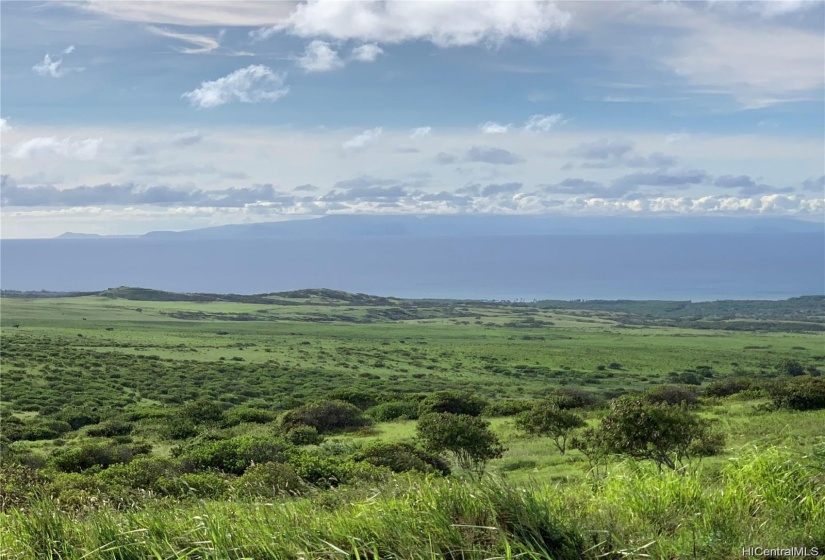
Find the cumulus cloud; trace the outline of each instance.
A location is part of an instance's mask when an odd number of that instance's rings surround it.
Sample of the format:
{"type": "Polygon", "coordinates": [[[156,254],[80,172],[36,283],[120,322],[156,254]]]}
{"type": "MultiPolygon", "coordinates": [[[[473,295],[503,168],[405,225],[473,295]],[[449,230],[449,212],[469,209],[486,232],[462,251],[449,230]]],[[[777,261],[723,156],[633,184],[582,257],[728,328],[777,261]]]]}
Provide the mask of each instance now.
{"type": "Polygon", "coordinates": [[[182,94],[181,98],[187,98],[193,106],[201,109],[217,107],[233,101],[238,101],[243,103],[274,102],[288,93],[289,89],[285,84],[285,74],[273,72],[270,68],[262,65],[251,65],[245,68],[240,69],[214,81],[204,81],[199,88],[182,94]]]}
{"type": "Polygon", "coordinates": [[[76,140],[70,137],[62,138],[51,136],[49,137],[37,137],[15,145],[10,152],[10,156],[15,159],[29,159],[58,156],[70,159],[85,160],[91,160],[96,158],[102,143],[102,138],[92,138],[76,140]]]}
{"type": "MultiPolygon", "coordinates": [[[[86,69],[82,67],[69,67],[63,65],[64,58],[53,58],[51,54],[47,53],[42,61],[36,64],[32,67],[32,71],[43,77],[59,78],[73,72],[80,72],[86,69]]],[[[62,51],[62,55],[68,55],[73,53],[75,49],[74,45],[71,45],[62,51]]]]}
{"type": "Polygon", "coordinates": [[[314,40],[306,46],[304,54],[296,59],[296,64],[306,72],[327,72],[344,66],[344,63],[335,50],[330,47],[329,43],[319,40],[314,40]]]}
{"type": "Polygon", "coordinates": [[[425,137],[431,135],[432,128],[428,126],[422,127],[417,127],[410,133],[409,138],[414,140],[416,139],[425,137]]]}
{"type": "Polygon", "coordinates": [[[350,59],[361,62],[374,62],[384,51],[377,45],[373,43],[369,43],[367,44],[361,45],[353,49],[350,54],[350,59]]]}
{"type": "Polygon", "coordinates": [[[479,127],[482,132],[486,134],[503,134],[508,132],[512,126],[511,124],[500,124],[492,121],[488,121],[480,125],[479,127]]]}
{"type": "Polygon", "coordinates": [[[9,123],[7,118],[0,118],[0,132],[11,131],[13,128],[9,123]]]}
{"type": "Polygon", "coordinates": [[[185,54],[206,54],[217,50],[220,46],[219,41],[210,36],[184,33],[178,33],[167,29],[154,26],[148,26],[147,29],[152,33],[156,35],[180,41],[193,46],[179,48],[178,51],[185,54]]]}
{"type": "Polygon", "coordinates": [[[370,129],[368,129],[359,134],[358,134],[347,140],[342,144],[342,148],[346,151],[361,151],[371,144],[372,144],[382,135],[383,131],[382,127],[377,127],[370,129]]]}
{"type": "Polygon", "coordinates": [[[530,132],[547,132],[558,125],[564,122],[564,116],[561,114],[557,114],[545,115],[537,114],[529,117],[524,126],[524,130],[530,132]]]}
{"type": "Polygon", "coordinates": [[[517,2],[504,2],[489,0],[474,2],[391,2],[380,0],[367,0],[359,2],[342,2],[335,0],[311,0],[297,5],[289,17],[273,26],[252,32],[253,38],[263,39],[282,32],[305,38],[324,37],[339,40],[354,40],[389,44],[411,41],[428,41],[440,47],[464,46],[482,44],[497,44],[510,39],[539,42],[551,33],[566,27],[572,17],[551,3],[538,0],[528,0],[517,2]]]}
{"type": "Polygon", "coordinates": [[[3,176],[2,206],[39,207],[119,206],[142,205],[205,207],[242,207],[249,204],[265,202],[290,204],[296,202],[293,196],[280,193],[270,184],[255,185],[251,187],[214,190],[172,188],[167,186],[140,187],[134,184],[104,184],[93,186],[80,186],[62,189],[51,186],[19,187],[9,176],[3,176]]]}

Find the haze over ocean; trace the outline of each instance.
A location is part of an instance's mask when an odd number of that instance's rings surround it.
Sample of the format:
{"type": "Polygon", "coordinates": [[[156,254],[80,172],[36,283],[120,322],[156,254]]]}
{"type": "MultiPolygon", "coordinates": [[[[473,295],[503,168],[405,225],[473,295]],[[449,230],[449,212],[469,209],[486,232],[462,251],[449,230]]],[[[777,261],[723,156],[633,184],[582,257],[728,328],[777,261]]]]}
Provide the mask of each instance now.
{"type": "Polygon", "coordinates": [[[2,288],[20,290],[93,291],[123,285],[187,292],[259,293],[316,287],[403,297],[506,299],[664,299],[694,300],[737,299],[776,299],[825,293],[825,238],[820,234],[794,233],[748,234],[594,235],[560,235],[499,237],[397,238],[381,237],[345,239],[235,240],[68,239],[2,240],[2,288]]]}

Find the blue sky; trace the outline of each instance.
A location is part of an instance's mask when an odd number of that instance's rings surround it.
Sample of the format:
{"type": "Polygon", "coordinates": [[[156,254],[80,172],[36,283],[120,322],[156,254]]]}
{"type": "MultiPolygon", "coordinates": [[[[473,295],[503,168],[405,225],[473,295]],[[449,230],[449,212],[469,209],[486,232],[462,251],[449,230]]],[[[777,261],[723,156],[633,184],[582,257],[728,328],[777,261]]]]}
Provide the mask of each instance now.
{"type": "Polygon", "coordinates": [[[662,214],[791,215],[810,220],[822,220],[825,165],[825,3],[816,1],[612,2],[393,2],[315,0],[308,2],[94,1],[2,2],[2,15],[2,235],[7,238],[52,236],[67,231],[124,233],[349,213],[662,214]]]}

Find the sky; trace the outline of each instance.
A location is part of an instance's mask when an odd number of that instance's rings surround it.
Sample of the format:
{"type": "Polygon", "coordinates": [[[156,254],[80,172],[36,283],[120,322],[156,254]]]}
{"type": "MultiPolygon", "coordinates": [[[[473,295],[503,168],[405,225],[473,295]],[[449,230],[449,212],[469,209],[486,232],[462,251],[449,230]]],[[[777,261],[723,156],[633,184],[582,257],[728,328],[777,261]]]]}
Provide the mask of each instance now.
{"type": "Polygon", "coordinates": [[[438,214],[461,213],[672,216],[676,215],[785,216],[824,221],[825,205],[825,2],[803,0],[679,2],[407,1],[199,1],[62,0],[0,2],[0,222],[3,239],[50,237],[66,232],[128,234],[342,214],[438,214]]]}

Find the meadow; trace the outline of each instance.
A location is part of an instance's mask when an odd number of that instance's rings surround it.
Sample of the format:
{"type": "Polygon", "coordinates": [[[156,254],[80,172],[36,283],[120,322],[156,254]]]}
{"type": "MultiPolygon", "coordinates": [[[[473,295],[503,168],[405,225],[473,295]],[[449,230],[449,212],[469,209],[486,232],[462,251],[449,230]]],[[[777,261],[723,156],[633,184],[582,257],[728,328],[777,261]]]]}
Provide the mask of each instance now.
{"type": "Polygon", "coordinates": [[[183,294],[120,287],[98,294],[4,293],[0,305],[2,336],[0,382],[0,556],[10,558],[467,558],[740,558],[744,546],[795,547],[812,558],[825,544],[825,297],[796,298],[779,302],[481,302],[454,300],[406,300],[322,290],[243,296],[183,294]]]}

